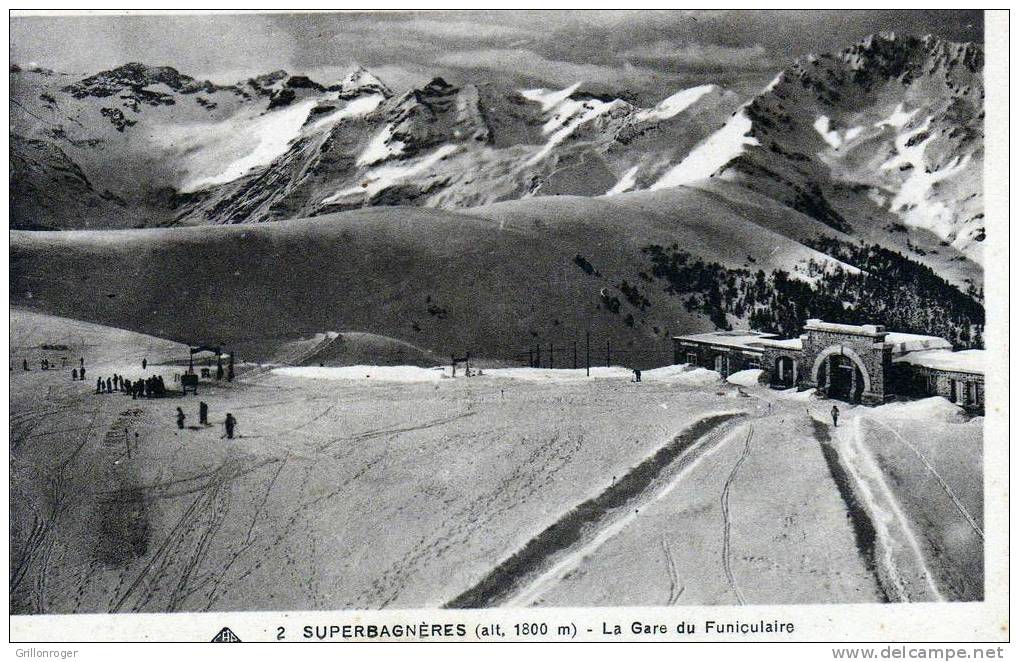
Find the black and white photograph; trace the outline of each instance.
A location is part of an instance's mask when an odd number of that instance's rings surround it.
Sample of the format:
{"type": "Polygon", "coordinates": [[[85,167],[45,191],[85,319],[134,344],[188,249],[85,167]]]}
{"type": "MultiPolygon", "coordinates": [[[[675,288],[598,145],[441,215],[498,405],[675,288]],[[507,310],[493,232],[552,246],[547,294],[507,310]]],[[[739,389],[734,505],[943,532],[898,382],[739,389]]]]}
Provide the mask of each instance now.
{"type": "MultiPolygon", "coordinates": [[[[1007,171],[985,162],[985,34],[1003,17],[979,10],[521,10],[11,13],[9,24],[9,608],[14,618],[82,615],[231,614],[202,640],[246,640],[246,612],[377,612],[383,625],[328,636],[398,638],[556,637],[553,608],[727,608],[692,632],[706,637],[825,638],[823,623],[807,634],[782,618],[737,616],[752,607],[977,603],[1006,626],[974,625],[972,638],[1007,637],[1007,612],[995,611],[1009,563],[985,541],[1005,542],[1008,522],[984,514],[1007,508],[1007,376],[1007,301],[1003,253],[1007,257],[1007,171]],[[535,615],[486,631],[458,621],[510,608],[535,615]],[[426,609],[428,620],[386,616],[426,609]]],[[[325,632],[290,621],[256,635],[267,640],[323,639],[325,632]]],[[[615,622],[592,613],[576,639],[610,640],[615,622]]],[[[678,637],[677,616],[662,633],[619,619],[624,635],[678,637]]]]}

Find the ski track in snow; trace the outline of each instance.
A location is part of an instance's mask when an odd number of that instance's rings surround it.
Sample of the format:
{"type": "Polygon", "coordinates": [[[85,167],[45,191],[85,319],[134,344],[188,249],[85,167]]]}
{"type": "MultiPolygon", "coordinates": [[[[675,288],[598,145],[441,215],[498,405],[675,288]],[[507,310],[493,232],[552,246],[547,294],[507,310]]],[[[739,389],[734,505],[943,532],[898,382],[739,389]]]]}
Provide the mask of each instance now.
{"type": "Polygon", "coordinates": [[[736,581],[731,565],[731,516],[729,502],[730,489],[735,480],[741,466],[750,454],[754,428],[751,426],[748,432],[743,450],[725,481],[720,499],[723,518],[723,531],[722,556],[723,566],[727,581],[736,598],[739,605],[746,605],[746,600],[736,581]]]}
{"type": "MultiPolygon", "coordinates": [[[[503,607],[524,607],[531,606],[549,589],[577,567],[584,560],[634,522],[639,514],[634,510],[627,513],[603,529],[593,538],[570,553],[539,575],[524,588],[501,605],[503,607]]],[[[683,457],[694,455],[694,459],[677,473],[666,486],[640,507],[646,507],[666,497],[694,469],[728,443],[735,433],[731,431],[718,441],[714,442],[720,430],[712,430],[706,434],[674,461],[681,462],[683,457]]]]}
{"type": "Polygon", "coordinates": [[[864,445],[860,415],[853,419],[851,434],[847,435],[838,435],[846,452],[846,465],[860,489],[863,502],[874,515],[872,519],[876,529],[878,538],[884,549],[882,565],[892,583],[899,601],[909,601],[909,597],[895,561],[895,540],[891,530],[892,525],[897,527],[902,533],[905,542],[914,557],[934,600],[941,602],[945,601],[928,568],[915,535],[893,494],[883,477],[880,467],[864,445]]]}
{"type": "Polygon", "coordinates": [[[984,538],[983,531],[974,518],[968,511],[941,475],[922,452],[915,445],[904,438],[899,432],[883,421],[873,418],[868,418],[867,421],[877,424],[891,432],[900,442],[910,449],[925,466],[942,488],[959,512],[967,521],[973,530],[983,542],[984,538]]]}

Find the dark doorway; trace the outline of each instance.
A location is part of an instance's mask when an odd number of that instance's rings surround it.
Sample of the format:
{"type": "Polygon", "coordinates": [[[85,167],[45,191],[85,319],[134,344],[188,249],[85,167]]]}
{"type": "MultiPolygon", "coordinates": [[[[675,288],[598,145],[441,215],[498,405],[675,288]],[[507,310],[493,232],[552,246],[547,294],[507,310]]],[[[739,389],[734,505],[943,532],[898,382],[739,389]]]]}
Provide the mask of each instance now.
{"type": "Polygon", "coordinates": [[[828,397],[854,402],[860,401],[863,390],[863,373],[849,357],[842,355],[831,355],[823,368],[827,370],[827,393],[828,397]]]}
{"type": "Polygon", "coordinates": [[[778,385],[785,387],[791,387],[795,385],[794,372],[794,361],[789,357],[778,357],[775,361],[775,365],[772,374],[772,383],[778,385]]]}

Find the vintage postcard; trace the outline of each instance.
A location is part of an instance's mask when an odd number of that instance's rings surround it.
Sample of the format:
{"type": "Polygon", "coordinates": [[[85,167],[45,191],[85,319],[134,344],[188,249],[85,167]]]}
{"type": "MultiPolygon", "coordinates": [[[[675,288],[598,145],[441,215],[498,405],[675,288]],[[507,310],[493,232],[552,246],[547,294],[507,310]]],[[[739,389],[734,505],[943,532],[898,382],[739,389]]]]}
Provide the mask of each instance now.
{"type": "Polygon", "coordinates": [[[528,11],[223,12],[13,12],[9,19],[9,600],[11,641],[34,644],[100,641],[252,641],[1004,642],[1008,641],[1008,119],[1008,13],[971,10],[528,11]]]}

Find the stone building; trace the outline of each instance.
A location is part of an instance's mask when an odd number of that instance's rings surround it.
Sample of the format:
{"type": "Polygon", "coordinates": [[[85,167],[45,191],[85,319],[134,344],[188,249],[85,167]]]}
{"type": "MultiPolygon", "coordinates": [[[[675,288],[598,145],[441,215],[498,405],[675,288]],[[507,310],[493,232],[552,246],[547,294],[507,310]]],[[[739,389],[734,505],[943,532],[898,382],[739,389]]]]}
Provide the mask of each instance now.
{"type": "Polygon", "coordinates": [[[948,341],[939,337],[885,331],[883,326],[835,324],[811,318],[798,338],[782,339],[773,334],[747,330],[724,331],[674,337],[674,362],[693,364],[717,371],[724,377],[741,370],[760,368],[765,372],[768,383],[777,388],[813,388],[826,397],[877,405],[896,395],[909,396],[941,395],[967,408],[981,410],[984,402],[984,350],[954,351],[948,341]]]}

